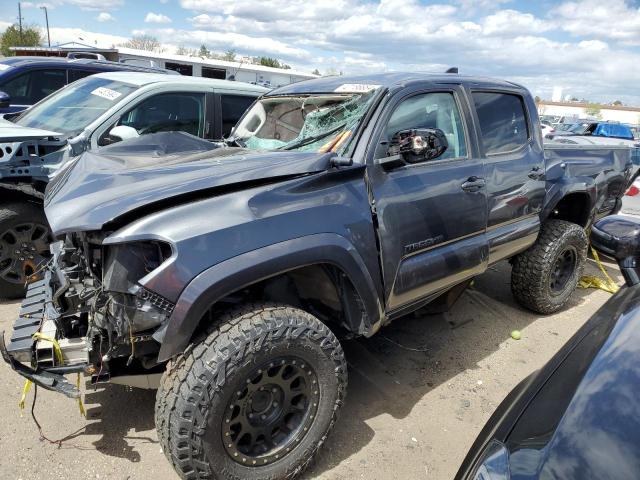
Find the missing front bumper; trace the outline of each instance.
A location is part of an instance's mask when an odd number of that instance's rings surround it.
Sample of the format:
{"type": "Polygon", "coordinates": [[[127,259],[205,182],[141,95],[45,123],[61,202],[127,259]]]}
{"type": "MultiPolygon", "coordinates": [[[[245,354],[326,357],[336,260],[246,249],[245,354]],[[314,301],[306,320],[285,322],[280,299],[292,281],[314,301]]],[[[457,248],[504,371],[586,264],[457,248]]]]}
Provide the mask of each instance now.
{"type": "MultiPolygon", "coordinates": [[[[76,386],[68,382],[64,375],[85,371],[87,363],[79,363],[72,365],[61,365],[44,368],[40,365],[36,353],[36,340],[34,340],[33,335],[40,332],[46,318],[56,314],[55,310],[47,311],[51,308],[50,272],[46,271],[44,279],[33,283],[29,285],[17,319],[14,324],[10,343],[6,345],[3,331],[0,337],[0,350],[3,358],[15,372],[43,388],[61,393],[71,398],[76,398],[80,397],[80,392],[76,386]]],[[[39,349],[41,356],[43,349],[39,349]]]]}

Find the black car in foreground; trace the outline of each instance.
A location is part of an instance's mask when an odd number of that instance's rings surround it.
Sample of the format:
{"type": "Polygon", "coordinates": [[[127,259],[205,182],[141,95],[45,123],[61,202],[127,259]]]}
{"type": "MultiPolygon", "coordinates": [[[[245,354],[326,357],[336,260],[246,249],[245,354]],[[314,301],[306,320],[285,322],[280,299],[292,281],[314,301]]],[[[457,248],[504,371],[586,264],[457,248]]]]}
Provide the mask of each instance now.
{"type": "Polygon", "coordinates": [[[594,248],[617,259],[627,283],[597,312],[541,370],[535,372],[515,388],[498,408],[478,437],[457,475],[456,480],[515,480],[548,479],[583,480],[594,479],[640,479],[640,282],[636,263],[640,255],[640,222],[621,216],[611,216],[600,221],[593,228],[591,238],[594,248]]]}

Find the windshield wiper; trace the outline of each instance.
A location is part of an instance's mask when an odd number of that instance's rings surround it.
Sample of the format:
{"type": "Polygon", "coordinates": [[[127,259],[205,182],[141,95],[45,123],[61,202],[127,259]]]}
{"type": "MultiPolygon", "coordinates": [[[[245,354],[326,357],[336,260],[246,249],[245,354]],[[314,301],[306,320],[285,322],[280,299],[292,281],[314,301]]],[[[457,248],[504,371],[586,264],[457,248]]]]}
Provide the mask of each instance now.
{"type": "Polygon", "coordinates": [[[277,148],[280,150],[290,150],[304,146],[315,142],[319,140],[337,132],[344,129],[347,123],[342,123],[334,128],[314,136],[308,137],[300,140],[300,141],[287,145],[277,148]]]}

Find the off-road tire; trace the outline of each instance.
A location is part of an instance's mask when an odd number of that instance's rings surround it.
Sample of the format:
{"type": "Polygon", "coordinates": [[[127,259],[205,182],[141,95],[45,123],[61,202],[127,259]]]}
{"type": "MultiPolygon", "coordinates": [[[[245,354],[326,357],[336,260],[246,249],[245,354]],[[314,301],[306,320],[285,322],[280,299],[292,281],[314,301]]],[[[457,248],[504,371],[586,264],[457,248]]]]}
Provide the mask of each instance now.
{"type": "Polygon", "coordinates": [[[514,258],[511,279],[511,290],[517,302],[526,308],[540,314],[550,314],[562,308],[568,301],[582,275],[587,255],[588,242],[586,234],[583,228],[576,224],[561,220],[548,220],[543,225],[535,244],[525,251],[514,258]],[[559,256],[568,249],[574,249],[576,258],[575,266],[563,289],[559,293],[553,294],[550,285],[550,279],[559,256]]]}
{"type": "Polygon", "coordinates": [[[280,304],[249,304],[232,310],[222,316],[180,356],[169,362],[156,397],[155,420],[161,448],[182,479],[292,479],[297,477],[307,468],[326,439],[337,418],[337,414],[344,401],[347,383],[347,366],[341,346],[334,334],[319,319],[301,310],[280,304]],[[242,375],[264,362],[283,353],[301,355],[317,373],[319,389],[318,409],[306,434],[295,447],[281,459],[264,466],[245,466],[232,459],[222,443],[222,421],[228,400],[235,392],[237,383],[244,381],[242,375]]]}
{"type": "MultiPolygon", "coordinates": [[[[42,207],[43,206],[29,202],[17,202],[3,205],[0,205],[0,237],[9,229],[26,221],[37,223],[49,229],[48,223],[42,207]]],[[[12,282],[4,278],[0,277],[0,299],[11,299],[23,297],[25,292],[25,285],[12,282]]],[[[2,257],[2,252],[0,251],[0,257],[2,257]]]]}

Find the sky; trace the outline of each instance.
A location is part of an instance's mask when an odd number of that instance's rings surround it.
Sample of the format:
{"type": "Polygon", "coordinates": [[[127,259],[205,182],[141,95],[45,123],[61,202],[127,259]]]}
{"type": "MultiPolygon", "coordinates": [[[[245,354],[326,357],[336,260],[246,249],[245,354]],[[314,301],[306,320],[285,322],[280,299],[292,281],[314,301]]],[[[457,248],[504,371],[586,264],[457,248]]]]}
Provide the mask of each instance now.
{"type": "MultiPolygon", "coordinates": [[[[44,12],[38,6],[47,5],[52,44],[74,41],[108,47],[120,44],[133,35],[148,34],[156,36],[170,52],[179,46],[197,48],[204,43],[211,51],[222,52],[232,49],[240,55],[276,57],[296,69],[310,72],[317,68],[322,74],[333,70],[351,74],[398,70],[441,72],[452,66],[458,66],[461,73],[503,78],[523,84],[535,95],[550,100],[554,86],[563,87],[563,95],[603,102],[618,100],[630,105],[640,105],[640,0],[543,0],[533,1],[511,0],[218,0],[49,0],[45,3],[22,2],[23,23],[44,26],[44,12]]],[[[0,31],[18,20],[17,1],[0,0],[0,31]]]]}

